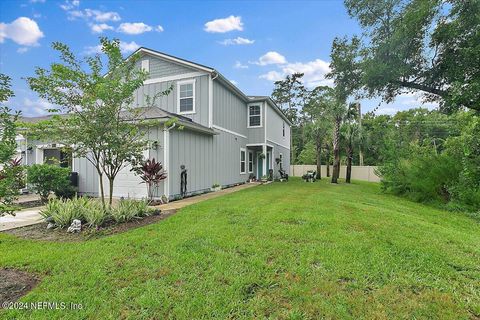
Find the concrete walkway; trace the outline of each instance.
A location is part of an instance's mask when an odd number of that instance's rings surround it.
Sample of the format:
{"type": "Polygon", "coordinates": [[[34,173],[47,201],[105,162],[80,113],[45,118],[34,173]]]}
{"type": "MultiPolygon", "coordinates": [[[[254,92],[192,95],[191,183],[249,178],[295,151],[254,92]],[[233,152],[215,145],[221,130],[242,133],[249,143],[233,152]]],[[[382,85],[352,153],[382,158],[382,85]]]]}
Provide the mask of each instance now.
{"type": "Polygon", "coordinates": [[[16,212],[16,216],[7,215],[0,218],[0,231],[4,231],[34,224],[41,223],[43,220],[42,216],[39,213],[42,207],[38,207],[34,208],[30,208],[16,212]]]}
{"type": "Polygon", "coordinates": [[[179,209],[187,206],[193,204],[201,202],[207,200],[219,197],[220,196],[238,191],[256,186],[261,184],[260,183],[253,183],[248,183],[241,185],[221,190],[216,192],[212,192],[179,200],[175,201],[166,204],[155,206],[161,210],[166,210],[179,209]]]}
{"type": "MultiPolygon", "coordinates": [[[[16,216],[7,215],[3,217],[0,217],[0,231],[4,231],[34,224],[40,223],[44,220],[39,213],[42,207],[37,207],[35,208],[31,208],[16,212],[16,216]]],[[[180,209],[189,205],[201,202],[206,200],[215,198],[227,194],[259,185],[261,183],[247,183],[245,184],[229,188],[216,192],[212,192],[176,201],[171,202],[167,204],[156,206],[158,208],[163,211],[180,209]]]]}

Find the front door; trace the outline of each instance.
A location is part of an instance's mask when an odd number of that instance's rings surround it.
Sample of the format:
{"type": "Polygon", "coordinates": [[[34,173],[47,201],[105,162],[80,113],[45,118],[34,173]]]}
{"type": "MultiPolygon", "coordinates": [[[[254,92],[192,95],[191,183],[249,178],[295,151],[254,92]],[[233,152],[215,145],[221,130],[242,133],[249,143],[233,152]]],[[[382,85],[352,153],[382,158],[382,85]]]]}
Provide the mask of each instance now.
{"type": "Polygon", "coordinates": [[[260,158],[261,151],[256,153],[257,163],[257,178],[259,181],[262,177],[263,173],[263,159],[260,158]]]}

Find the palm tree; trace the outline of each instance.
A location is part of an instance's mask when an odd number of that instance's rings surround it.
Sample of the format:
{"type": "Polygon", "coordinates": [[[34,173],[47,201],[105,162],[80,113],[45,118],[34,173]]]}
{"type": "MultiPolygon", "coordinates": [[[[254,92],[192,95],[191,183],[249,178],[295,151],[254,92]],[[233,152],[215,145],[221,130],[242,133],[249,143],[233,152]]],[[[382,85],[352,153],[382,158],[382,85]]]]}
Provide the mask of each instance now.
{"type": "Polygon", "coordinates": [[[328,105],[330,117],[334,121],[332,142],[333,146],[334,160],[333,170],[331,182],[334,183],[338,183],[339,174],[340,170],[340,130],[341,124],[343,120],[347,113],[347,108],[345,102],[333,96],[328,105]]]}

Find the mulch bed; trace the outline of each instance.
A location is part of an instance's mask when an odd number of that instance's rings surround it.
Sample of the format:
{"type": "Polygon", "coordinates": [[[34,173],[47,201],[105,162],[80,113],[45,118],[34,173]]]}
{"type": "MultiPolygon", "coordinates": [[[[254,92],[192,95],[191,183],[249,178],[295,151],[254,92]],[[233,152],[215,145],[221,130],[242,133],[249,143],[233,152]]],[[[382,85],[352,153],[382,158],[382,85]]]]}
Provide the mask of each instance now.
{"type": "Polygon", "coordinates": [[[166,210],[168,211],[163,211],[158,215],[154,215],[123,223],[117,224],[115,222],[111,222],[97,229],[89,228],[85,228],[79,233],[67,233],[67,229],[46,229],[47,223],[41,223],[4,231],[2,232],[22,238],[35,240],[65,242],[73,242],[84,241],[92,239],[96,239],[115,234],[120,233],[140,227],[148,225],[167,218],[176,213],[176,210],[166,210]]]}
{"type": "Polygon", "coordinates": [[[0,269],[0,303],[10,302],[14,302],[34,288],[39,281],[39,279],[34,275],[27,272],[13,269],[0,269]]]}

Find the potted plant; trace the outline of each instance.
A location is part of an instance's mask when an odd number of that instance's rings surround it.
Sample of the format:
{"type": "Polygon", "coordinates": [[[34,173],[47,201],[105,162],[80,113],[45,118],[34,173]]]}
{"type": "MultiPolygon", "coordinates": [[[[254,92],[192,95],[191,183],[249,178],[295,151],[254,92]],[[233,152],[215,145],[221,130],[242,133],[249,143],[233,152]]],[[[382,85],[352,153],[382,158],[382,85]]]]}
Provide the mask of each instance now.
{"type": "Polygon", "coordinates": [[[219,191],[221,190],[221,186],[217,183],[216,183],[212,185],[211,190],[213,192],[219,191]]]}
{"type": "Polygon", "coordinates": [[[258,156],[259,159],[264,159],[266,157],[264,153],[260,153],[258,156]]]}
{"type": "Polygon", "coordinates": [[[249,178],[249,182],[251,183],[255,181],[255,175],[252,173],[250,173],[249,178]]]}

